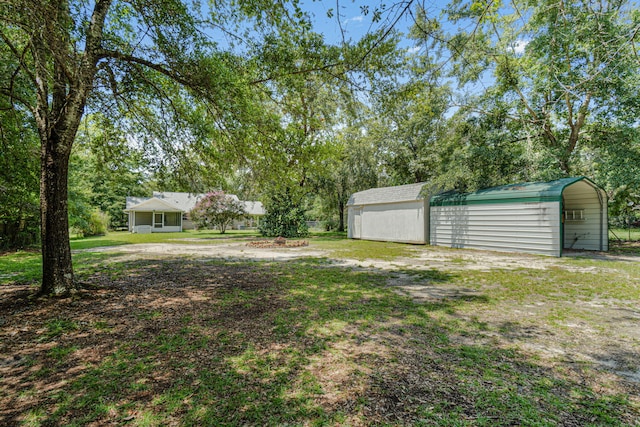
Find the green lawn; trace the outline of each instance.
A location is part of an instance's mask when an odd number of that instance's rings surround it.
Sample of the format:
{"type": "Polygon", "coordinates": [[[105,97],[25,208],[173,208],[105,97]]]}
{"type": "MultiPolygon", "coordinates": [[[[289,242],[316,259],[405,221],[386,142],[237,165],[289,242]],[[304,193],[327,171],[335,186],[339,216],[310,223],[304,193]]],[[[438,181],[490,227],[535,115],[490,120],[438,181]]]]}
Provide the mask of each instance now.
{"type": "Polygon", "coordinates": [[[640,228],[623,229],[619,228],[614,228],[609,230],[609,237],[611,241],[621,240],[628,241],[636,241],[634,242],[640,241],[640,228]]]}
{"type": "MultiPolygon", "coordinates": [[[[285,262],[230,262],[203,260],[192,256],[151,259],[88,251],[73,252],[77,279],[96,288],[59,301],[29,299],[40,272],[39,255],[25,251],[0,256],[1,332],[6,338],[0,363],[0,425],[44,426],[121,425],[141,426],[260,425],[513,426],[628,426],[640,423],[640,386],[617,372],[636,375],[640,340],[634,320],[640,298],[640,262],[586,258],[561,258],[545,269],[533,268],[536,261],[550,258],[530,256],[531,268],[477,268],[460,250],[349,240],[339,233],[318,233],[307,240],[335,256],[396,261],[408,257],[414,262],[419,251],[432,251],[435,257],[449,257],[443,268],[382,270],[363,263],[362,267],[340,267],[321,257],[285,262]],[[609,365],[594,363],[600,357],[609,365]]],[[[72,242],[75,249],[119,244],[167,242],[193,238],[206,243],[249,240],[258,237],[246,232],[223,235],[215,232],[168,235],[135,235],[120,233],[72,242]]]]}

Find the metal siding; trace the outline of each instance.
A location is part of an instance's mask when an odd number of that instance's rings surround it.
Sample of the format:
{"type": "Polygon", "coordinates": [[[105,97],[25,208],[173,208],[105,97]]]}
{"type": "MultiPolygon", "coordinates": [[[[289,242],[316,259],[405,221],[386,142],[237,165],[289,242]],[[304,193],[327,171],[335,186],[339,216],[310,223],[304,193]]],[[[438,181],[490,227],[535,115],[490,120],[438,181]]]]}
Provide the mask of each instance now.
{"type": "Polygon", "coordinates": [[[432,245],[514,252],[524,252],[560,256],[559,202],[537,202],[535,203],[515,203],[451,206],[432,206],[430,210],[431,228],[430,232],[432,245]]]}
{"type": "Polygon", "coordinates": [[[367,205],[362,208],[361,221],[361,233],[360,238],[368,240],[376,240],[411,243],[426,243],[425,235],[425,204],[423,200],[416,201],[381,205],[367,205]]]}
{"type": "Polygon", "coordinates": [[[604,243],[601,238],[601,208],[600,201],[598,197],[597,189],[585,182],[578,182],[566,188],[563,194],[565,210],[584,210],[585,221],[565,221],[564,226],[564,248],[571,249],[594,250],[602,250],[601,243],[604,243]]]}

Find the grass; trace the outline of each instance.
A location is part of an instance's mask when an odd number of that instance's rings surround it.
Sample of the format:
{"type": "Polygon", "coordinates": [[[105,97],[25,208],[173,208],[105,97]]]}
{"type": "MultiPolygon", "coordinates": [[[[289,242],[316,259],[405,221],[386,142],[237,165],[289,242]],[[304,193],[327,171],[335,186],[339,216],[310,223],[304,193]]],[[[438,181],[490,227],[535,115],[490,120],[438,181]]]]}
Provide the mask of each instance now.
{"type": "Polygon", "coordinates": [[[311,240],[316,247],[330,251],[336,257],[360,260],[364,260],[368,259],[389,261],[399,257],[410,257],[416,249],[423,246],[416,246],[405,244],[389,242],[383,242],[359,240],[353,240],[342,238],[324,238],[316,239],[311,240]]]}
{"type": "Polygon", "coordinates": [[[621,239],[621,240],[637,242],[640,241],[640,228],[613,228],[609,230],[609,237],[610,241],[615,241],[621,239]]]}
{"type": "Polygon", "coordinates": [[[42,272],[41,265],[41,257],[39,252],[31,251],[17,251],[0,255],[0,284],[4,284],[16,282],[32,282],[38,280],[41,276],[42,272]]]}
{"type": "MultiPolygon", "coordinates": [[[[613,426],[636,425],[640,420],[640,405],[635,386],[615,380],[613,374],[596,370],[589,364],[543,359],[520,343],[570,346],[579,338],[567,323],[585,323],[593,342],[618,332],[604,325],[587,303],[615,304],[616,315],[635,312],[640,298],[639,263],[567,257],[548,270],[392,270],[340,268],[316,258],[280,263],[203,261],[187,258],[114,262],[111,254],[80,252],[73,254],[77,278],[102,286],[98,291],[62,301],[24,302],[14,296],[3,308],[2,335],[15,337],[5,343],[7,354],[28,354],[28,361],[1,372],[0,397],[0,424],[32,426],[53,425],[295,425],[538,426],[572,425],[613,426]],[[473,293],[417,301],[388,286],[390,279],[403,279],[410,285],[454,291],[468,288],[473,293]]],[[[311,236],[312,243],[341,257],[388,260],[411,256],[418,248],[408,245],[346,240],[340,235],[326,233],[311,236]]],[[[1,284],[36,281],[40,266],[38,254],[22,252],[0,256],[1,284]]],[[[117,235],[74,242],[76,250],[113,242],[134,243],[143,235],[117,235]]],[[[452,254],[451,264],[458,268],[467,261],[452,254]]],[[[243,239],[252,235],[238,232],[229,238],[243,239]]],[[[217,242],[219,233],[201,236],[217,242]]],[[[622,319],[610,318],[617,328],[622,319]]],[[[176,237],[161,235],[165,242],[176,237]]]]}

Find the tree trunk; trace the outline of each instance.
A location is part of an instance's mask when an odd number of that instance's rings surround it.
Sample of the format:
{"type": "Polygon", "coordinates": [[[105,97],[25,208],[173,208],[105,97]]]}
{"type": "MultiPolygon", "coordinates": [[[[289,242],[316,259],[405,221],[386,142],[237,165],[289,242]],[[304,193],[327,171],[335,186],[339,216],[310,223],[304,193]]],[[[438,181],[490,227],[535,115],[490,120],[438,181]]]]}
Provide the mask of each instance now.
{"type": "Polygon", "coordinates": [[[41,155],[41,195],[40,199],[41,215],[41,239],[43,272],[40,293],[43,295],[66,296],[75,289],[69,238],[68,205],[67,196],[68,168],[71,147],[71,143],[62,143],[55,132],[42,144],[41,155]]]}
{"type": "Polygon", "coordinates": [[[338,203],[339,218],[338,229],[337,231],[341,232],[345,232],[344,213],[344,202],[341,200],[339,200],[338,203]]]}

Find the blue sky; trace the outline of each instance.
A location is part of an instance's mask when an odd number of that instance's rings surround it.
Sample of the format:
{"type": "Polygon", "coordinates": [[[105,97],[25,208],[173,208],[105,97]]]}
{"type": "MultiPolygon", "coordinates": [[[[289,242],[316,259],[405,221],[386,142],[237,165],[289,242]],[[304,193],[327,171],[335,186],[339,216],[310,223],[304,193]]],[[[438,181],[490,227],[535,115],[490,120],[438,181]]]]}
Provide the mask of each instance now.
{"type": "MultiPolygon", "coordinates": [[[[302,3],[304,9],[310,14],[316,31],[324,35],[327,42],[332,43],[342,43],[343,31],[346,40],[358,41],[367,32],[374,31],[382,27],[386,28],[395,18],[400,11],[397,7],[384,14],[381,22],[372,23],[372,15],[373,9],[385,2],[379,1],[339,0],[331,1],[318,1],[306,0],[302,3]],[[360,6],[369,6],[370,14],[365,15],[360,6]],[[333,17],[329,18],[327,14],[329,10],[333,10],[333,17]]],[[[411,17],[406,13],[397,23],[396,28],[406,34],[411,24],[411,17]]],[[[402,44],[410,44],[409,40],[402,44]]],[[[410,7],[415,10],[415,4],[410,7]]]]}

